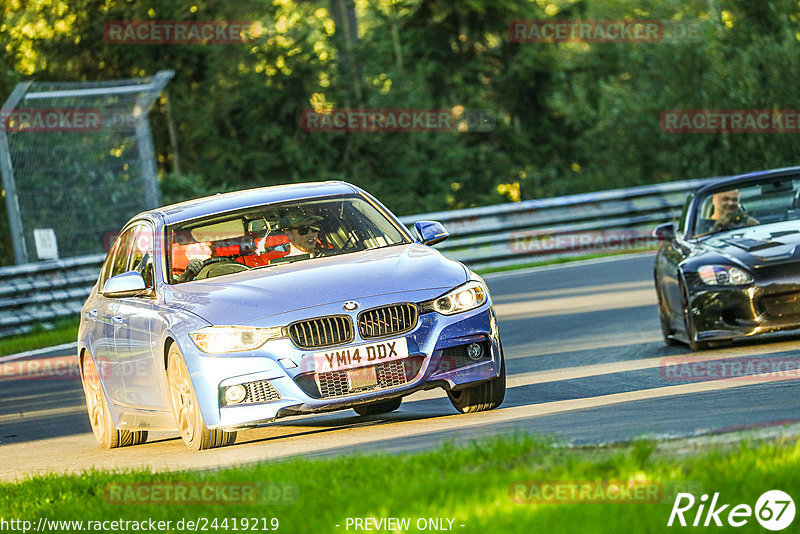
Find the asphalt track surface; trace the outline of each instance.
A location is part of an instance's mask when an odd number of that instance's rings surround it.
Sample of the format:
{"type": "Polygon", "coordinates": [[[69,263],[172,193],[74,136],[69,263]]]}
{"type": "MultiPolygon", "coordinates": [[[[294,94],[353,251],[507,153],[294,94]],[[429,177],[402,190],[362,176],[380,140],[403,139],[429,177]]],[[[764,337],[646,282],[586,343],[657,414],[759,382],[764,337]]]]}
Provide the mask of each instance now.
{"type": "Polygon", "coordinates": [[[327,456],[374,451],[404,452],[430,448],[447,441],[459,443],[492,435],[523,432],[554,437],[564,443],[577,445],[611,443],[643,437],[667,439],[800,422],[798,371],[784,371],[800,361],[799,339],[788,335],[744,342],[695,354],[685,347],[666,347],[660,335],[652,276],[652,253],[491,275],[486,277],[496,308],[507,361],[508,387],[505,401],[499,409],[476,414],[457,414],[441,389],[407,396],[398,411],[382,416],[358,417],[351,409],[323,415],[281,419],[269,425],[240,432],[235,446],[198,453],[190,452],[176,434],[154,433],[144,445],[108,451],[100,449],[91,434],[79,378],[65,366],[76,358],[70,350],[12,360],[0,358],[0,480],[11,480],[46,472],[78,472],[91,468],[112,469],[147,468],[155,471],[222,467],[296,455],[327,456]],[[53,371],[33,373],[32,369],[53,371]]]}

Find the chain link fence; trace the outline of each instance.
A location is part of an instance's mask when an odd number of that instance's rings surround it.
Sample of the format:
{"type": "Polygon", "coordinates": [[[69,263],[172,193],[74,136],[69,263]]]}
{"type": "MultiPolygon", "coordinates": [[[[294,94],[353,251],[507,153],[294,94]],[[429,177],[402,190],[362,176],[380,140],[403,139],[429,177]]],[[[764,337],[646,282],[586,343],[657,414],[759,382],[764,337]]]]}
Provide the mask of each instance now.
{"type": "Polygon", "coordinates": [[[0,111],[0,168],[17,264],[102,253],[108,244],[108,237],[114,235],[132,215],[159,205],[159,190],[152,139],[147,118],[150,107],[173,75],[173,71],[160,71],[156,76],[114,81],[65,83],[29,82],[18,84],[0,111]]]}

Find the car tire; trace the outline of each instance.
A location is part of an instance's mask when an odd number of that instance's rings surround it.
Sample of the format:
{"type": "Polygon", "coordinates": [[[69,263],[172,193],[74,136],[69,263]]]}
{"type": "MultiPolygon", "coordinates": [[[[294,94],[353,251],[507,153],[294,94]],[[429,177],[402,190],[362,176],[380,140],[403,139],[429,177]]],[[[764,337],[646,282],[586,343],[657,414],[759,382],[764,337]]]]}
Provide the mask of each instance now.
{"type": "Polygon", "coordinates": [[[710,346],[708,342],[698,341],[696,339],[697,331],[694,322],[693,314],[689,308],[689,303],[688,290],[686,287],[685,282],[681,281],[681,303],[685,329],[689,346],[692,351],[701,351],[706,349],[710,346]]]}
{"type": "Polygon", "coordinates": [[[397,410],[400,406],[402,402],[402,397],[398,397],[389,400],[357,406],[353,408],[356,413],[361,416],[384,414],[397,410]]]}
{"type": "Polygon", "coordinates": [[[108,449],[141,444],[147,440],[148,431],[132,431],[115,429],[105,397],[97,368],[91,355],[85,354],[83,362],[81,378],[84,391],[89,419],[93,434],[101,447],[108,449]]]}
{"type": "Polygon", "coordinates": [[[204,423],[197,398],[186,363],[176,343],[173,343],[170,347],[167,360],[167,378],[169,390],[170,401],[177,428],[184,442],[189,449],[196,451],[204,450],[233,444],[237,436],[237,432],[230,432],[219,429],[209,429],[204,423]]]}
{"type": "Polygon", "coordinates": [[[674,331],[671,326],[671,322],[665,313],[662,295],[660,287],[656,284],[656,288],[658,307],[658,311],[661,330],[664,341],[667,346],[675,346],[681,344],[673,338],[674,331]]]}
{"type": "Polygon", "coordinates": [[[494,409],[501,405],[505,397],[506,381],[505,365],[502,345],[500,345],[500,358],[501,368],[499,376],[472,387],[468,387],[455,390],[448,390],[447,394],[453,406],[461,413],[471,413],[485,411],[494,409]]]}

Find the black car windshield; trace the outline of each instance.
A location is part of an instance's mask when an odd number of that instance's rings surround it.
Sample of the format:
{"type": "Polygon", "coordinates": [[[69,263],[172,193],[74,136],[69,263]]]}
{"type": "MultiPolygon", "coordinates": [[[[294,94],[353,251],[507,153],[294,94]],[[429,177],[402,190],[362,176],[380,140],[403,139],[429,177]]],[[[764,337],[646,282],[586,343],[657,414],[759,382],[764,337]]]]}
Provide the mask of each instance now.
{"type": "Polygon", "coordinates": [[[707,193],[694,204],[698,206],[692,236],[699,237],[742,228],[783,221],[800,219],[800,177],[791,176],[771,179],[756,183],[746,184],[735,188],[718,190],[707,193]]]}
{"type": "Polygon", "coordinates": [[[229,213],[211,215],[167,228],[167,235],[170,284],[220,276],[254,268],[265,267],[372,249],[409,242],[407,237],[375,206],[359,195],[271,204],[229,213]]]}

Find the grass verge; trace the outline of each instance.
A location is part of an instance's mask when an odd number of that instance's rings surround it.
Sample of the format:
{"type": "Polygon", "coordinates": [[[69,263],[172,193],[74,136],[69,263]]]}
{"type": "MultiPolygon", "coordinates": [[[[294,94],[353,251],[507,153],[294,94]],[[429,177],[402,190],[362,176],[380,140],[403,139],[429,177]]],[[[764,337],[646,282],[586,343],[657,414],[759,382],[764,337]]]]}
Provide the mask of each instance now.
{"type": "Polygon", "coordinates": [[[79,323],[79,315],[62,318],[49,324],[36,324],[31,332],[12,336],[5,338],[0,338],[0,356],[51,346],[72,342],[76,341],[79,323]]]}
{"type": "MultiPolygon", "coordinates": [[[[259,518],[257,531],[272,528],[271,518],[279,520],[279,532],[297,533],[354,531],[354,522],[348,526],[348,518],[408,518],[410,528],[396,531],[418,532],[424,520],[430,532],[431,518],[459,533],[486,533],[575,532],[580,534],[631,532],[644,533],[683,530],[666,526],[677,492],[692,492],[698,501],[685,517],[691,526],[701,494],[720,492],[719,503],[754,505],[766,490],[780,489],[799,498],[800,479],[800,442],[788,439],[762,444],[745,444],[732,451],[709,450],[694,456],[675,457],[654,455],[655,443],[645,441],[611,448],[563,448],[524,435],[492,438],[462,447],[447,445],[433,451],[401,455],[354,455],[325,459],[295,459],[217,471],[161,473],[137,472],[90,472],[77,476],[40,476],[23,482],[0,484],[0,517],[37,521],[41,516],[53,520],[141,520],[173,521],[167,532],[183,532],[192,528],[176,528],[179,520],[205,519],[208,532],[232,531],[236,517],[239,530],[249,530],[241,518],[259,518]],[[145,500],[155,494],[156,483],[163,501],[170,488],[196,482],[218,489],[220,483],[242,484],[248,482],[269,485],[275,495],[263,490],[256,504],[222,502],[217,492],[204,504],[154,504],[145,500]],[[558,499],[545,503],[533,500],[537,490],[544,497],[546,481],[595,484],[591,497],[580,500],[558,499]],[[612,499],[611,485],[603,487],[603,481],[637,481],[662,488],[655,500],[612,499]],[[110,501],[112,494],[126,504],[110,501]],[[275,502],[278,496],[289,503],[275,502]],[[227,528],[220,527],[227,517],[227,528]],[[598,500],[603,495],[611,500],[598,500]]],[[[764,532],[753,516],[739,532],[764,532]]],[[[223,454],[236,448],[209,453],[223,454]]]]}

